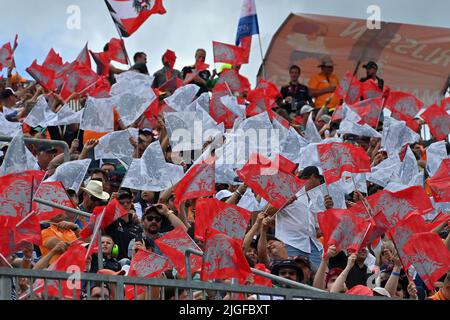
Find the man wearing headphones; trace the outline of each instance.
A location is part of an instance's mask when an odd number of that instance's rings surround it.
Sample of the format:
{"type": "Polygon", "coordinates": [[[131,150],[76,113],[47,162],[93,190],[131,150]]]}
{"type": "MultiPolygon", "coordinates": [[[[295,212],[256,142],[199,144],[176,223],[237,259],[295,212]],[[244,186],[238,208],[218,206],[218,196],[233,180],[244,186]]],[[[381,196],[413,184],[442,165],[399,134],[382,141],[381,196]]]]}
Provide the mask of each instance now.
{"type": "Polygon", "coordinates": [[[107,235],[103,235],[102,238],[102,245],[103,263],[104,269],[108,269],[116,272],[121,270],[121,265],[117,259],[115,258],[118,254],[118,246],[114,244],[113,238],[107,235]]]}

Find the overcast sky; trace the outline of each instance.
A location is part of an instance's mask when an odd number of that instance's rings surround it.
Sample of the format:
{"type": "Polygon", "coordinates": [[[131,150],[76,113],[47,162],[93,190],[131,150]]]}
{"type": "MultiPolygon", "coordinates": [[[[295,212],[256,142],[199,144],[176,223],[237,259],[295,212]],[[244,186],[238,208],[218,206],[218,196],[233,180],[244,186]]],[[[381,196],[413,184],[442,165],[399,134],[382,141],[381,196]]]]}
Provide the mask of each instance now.
{"type": "MultiPolygon", "coordinates": [[[[91,51],[101,51],[105,43],[112,37],[117,37],[117,32],[103,0],[60,0],[20,1],[0,0],[2,11],[1,19],[0,46],[7,41],[13,41],[15,33],[19,32],[19,46],[16,53],[16,63],[21,74],[29,78],[24,69],[30,65],[35,58],[41,63],[52,46],[67,61],[72,61],[88,40],[91,51]],[[70,5],[78,5],[81,11],[81,29],[70,30],[65,26],[69,16],[66,12],[70,5]]],[[[194,62],[194,53],[197,48],[204,47],[208,52],[207,61],[213,68],[212,53],[212,40],[234,44],[242,0],[163,0],[167,13],[161,16],[157,15],[151,16],[137,32],[125,40],[128,52],[131,56],[137,51],[147,52],[149,59],[148,66],[151,74],[160,68],[161,55],[169,48],[177,53],[178,59],[175,67],[179,69],[194,62]]],[[[376,4],[381,8],[382,20],[450,28],[450,0],[425,1],[421,0],[322,0],[318,1],[304,0],[256,0],[263,52],[267,49],[273,35],[290,13],[308,13],[359,18],[368,18],[366,11],[369,5],[376,4]]],[[[261,62],[261,56],[257,37],[255,35],[249,65],[242,67],[241,72],[254,84],[257,71],[261,62]]]]}

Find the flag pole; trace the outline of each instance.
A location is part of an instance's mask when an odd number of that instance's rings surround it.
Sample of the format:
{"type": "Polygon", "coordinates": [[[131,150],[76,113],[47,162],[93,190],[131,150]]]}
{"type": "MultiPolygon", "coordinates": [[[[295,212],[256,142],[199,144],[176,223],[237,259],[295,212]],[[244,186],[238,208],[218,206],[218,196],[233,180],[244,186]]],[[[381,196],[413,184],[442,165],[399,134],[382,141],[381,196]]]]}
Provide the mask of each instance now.
{"type": "Polygon", "coordinates": [[[259,33],[258,32],[258,36],[260,51],[262,63],[262,71],[263,79],[266,80],[267,80],[266,70],[265,65],[265,61],[262,48],[262,43],[261,38],[259,33]]]}
{"type": "Polygon", "coordinates": [[[132,67],[131,61],[128,54],[126,47],[125,42],[119,30],[117,29],[119,36],[124,45],[125,54],[130,68],[132,67]]]}

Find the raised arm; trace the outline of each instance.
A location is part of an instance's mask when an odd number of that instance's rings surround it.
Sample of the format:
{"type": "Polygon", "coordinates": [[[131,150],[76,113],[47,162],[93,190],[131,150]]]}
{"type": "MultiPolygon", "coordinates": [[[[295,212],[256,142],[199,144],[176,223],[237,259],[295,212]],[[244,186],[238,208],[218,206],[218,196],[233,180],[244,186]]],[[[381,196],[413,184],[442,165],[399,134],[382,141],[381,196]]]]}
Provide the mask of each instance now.
{"type": "Polygon", "coordinates": [[[352,253],[348,258],[347,265],[345,268],[333,284],[330,291],[332,293],[345,293],[346,289],[345,282],[350,271],[354,265],[357,257],[356,253],[352,253]]]}
{"type": "Polygon", "coordinates": [[[255,222],[252,226],[250,230],[246,233],[242,246],[243,252],[245,252],[249,249],[255,235],[258,235],[260,232],[263,220],[265,218],[265,214],[264,212],[260,212],[257,217],[256,221],[255,222]]]}
{"type": "Polygon", "coordinates": [[[326,273],[328,270],[328,265],[330,257],[334,257],[337,253],[337,249],[334,245],[330,245],[328,248],[327,252],[322,259],[318,269],[314,278],[313,285],[314,287],[319,289],[326,290],[326,273]]]}

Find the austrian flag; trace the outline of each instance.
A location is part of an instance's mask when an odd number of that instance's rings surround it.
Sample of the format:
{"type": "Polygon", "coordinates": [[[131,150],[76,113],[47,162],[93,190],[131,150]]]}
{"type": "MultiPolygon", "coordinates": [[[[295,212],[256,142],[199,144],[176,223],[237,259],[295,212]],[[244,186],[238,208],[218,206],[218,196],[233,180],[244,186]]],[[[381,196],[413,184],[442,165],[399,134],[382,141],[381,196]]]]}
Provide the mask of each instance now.
{"type": "Polygon", "coordinates": [[[166,11],[161,0],[104,0],[115,24],[122,37],[129,37],[153,14],[159,14],[164,15],[166,11]]]}

